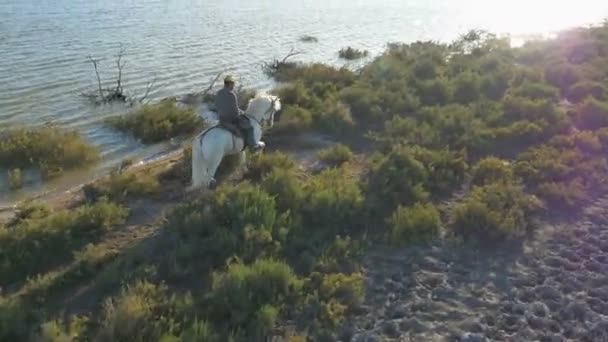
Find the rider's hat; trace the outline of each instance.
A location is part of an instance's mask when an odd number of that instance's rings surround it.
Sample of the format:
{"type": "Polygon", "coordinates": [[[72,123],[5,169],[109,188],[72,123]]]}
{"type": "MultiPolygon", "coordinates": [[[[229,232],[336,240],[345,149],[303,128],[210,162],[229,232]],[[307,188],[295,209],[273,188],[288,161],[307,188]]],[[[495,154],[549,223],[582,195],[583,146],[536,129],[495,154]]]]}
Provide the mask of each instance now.
{"type": "Polygon", "coordinates": [[[230,75],[226,76],[224,79],[224,83],[235,83],[234,78],[230,75]]]}

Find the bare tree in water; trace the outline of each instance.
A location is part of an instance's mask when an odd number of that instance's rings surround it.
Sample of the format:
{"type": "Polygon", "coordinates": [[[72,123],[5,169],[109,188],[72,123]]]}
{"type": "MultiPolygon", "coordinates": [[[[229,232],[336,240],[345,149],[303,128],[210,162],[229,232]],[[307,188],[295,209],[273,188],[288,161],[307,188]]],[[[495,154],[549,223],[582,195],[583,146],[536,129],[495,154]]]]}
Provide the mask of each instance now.
{"type": "Polygon", "coordinates": [[[98,105],[115,102],[125,103],[131,106],[140,103],[144,103],[155,86],[155,79],[148,83],[142,96],[136,94],[132,95],[124,91],[123,84],[123,73],[126,63],[124,59],[127,50],[121,45],[118,53],[115,57],[115,60],[117,75],[114,82],[115,86],[104,88],[99,71],[101,60],[93,58],[91,55],[87,56],[88,61],[92,64],[96,75],[98,90],[80,94],[87,98],[93,103],[98,105]]]}

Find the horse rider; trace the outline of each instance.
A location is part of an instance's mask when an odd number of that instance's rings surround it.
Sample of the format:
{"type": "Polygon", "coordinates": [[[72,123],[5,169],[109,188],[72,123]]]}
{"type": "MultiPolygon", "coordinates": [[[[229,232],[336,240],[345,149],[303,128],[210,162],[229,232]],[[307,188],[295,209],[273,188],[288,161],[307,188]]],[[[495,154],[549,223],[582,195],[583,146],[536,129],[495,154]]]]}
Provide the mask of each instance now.
{"type": "Polygon", "coordinates": [[[260,144],[254,139],[253,128],[248,118],[243,115],[244,113],[238,106],[238,100],[236,92],[234,91],[235,83],[233,77],[229,75],[224,80],[224,87],[216,95],[216,106],[219,117],[220,125],[232,132],[241,132],[244,137],[245,145],[256,151],[261,148],[260,144]]]}

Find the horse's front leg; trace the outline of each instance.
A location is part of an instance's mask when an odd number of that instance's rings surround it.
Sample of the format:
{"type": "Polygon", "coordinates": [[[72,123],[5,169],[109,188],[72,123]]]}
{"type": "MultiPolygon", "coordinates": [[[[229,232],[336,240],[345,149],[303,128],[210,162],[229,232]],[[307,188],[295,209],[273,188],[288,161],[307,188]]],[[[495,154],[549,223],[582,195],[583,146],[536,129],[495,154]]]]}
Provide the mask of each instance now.
{"type": "Polygon", "coordinates": [[[239,166],[245,171],[243,172],[247,172],[247,159],[246,152],[244,151],[242,151],[239,156],[239,166]]]}

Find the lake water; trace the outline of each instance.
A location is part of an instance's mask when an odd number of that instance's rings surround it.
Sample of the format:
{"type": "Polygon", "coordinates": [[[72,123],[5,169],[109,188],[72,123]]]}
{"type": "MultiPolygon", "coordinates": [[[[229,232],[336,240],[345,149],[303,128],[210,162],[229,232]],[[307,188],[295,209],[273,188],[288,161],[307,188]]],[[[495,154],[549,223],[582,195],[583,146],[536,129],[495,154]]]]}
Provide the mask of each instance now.
{"type": "Polygon", "coordinates": [[[309,0],[305,1],[261,0],[172,0],[0,0],[0,127],[18,124],[34,125],[52,121],[80,130],[103,151],[106,166],[135,153],[150,153],[135,141],[102,126],[103,118],[123,111],[120,107],[93,108],[78,94],[96,89],[95,73],[85,57],[89,55],[102,59],[101,72],[103,80],[111,80],[114,72],[113,56],[122,44],[127,50],[124,84],[125,90],[135,93],[143,91],[150,80],[157,78],[157,90],[150,95],[154,99],[201,90],[218,71],[227,70],[241,79],[248,87],[267,88],[272,84],[260,71],[260,64],[270,59],[283,56],[293,48],[304,51],[299,60],[338,63],[337,50],[348,45],[369,50],[373,55],[382,52],[387,42],[433,39],[447,41],[472,28],[483,28],[498,33],[509,33],[517,40],[538,34],[545,35],[570,26],[598,23],[608,16],[608,2],[591,0],[567,1],[556,0],[508,1],[474,0],[309,0]],[[315,44],[299,43],[298,37],[305,34],[316,36],[320,41],[315,44]]]}

